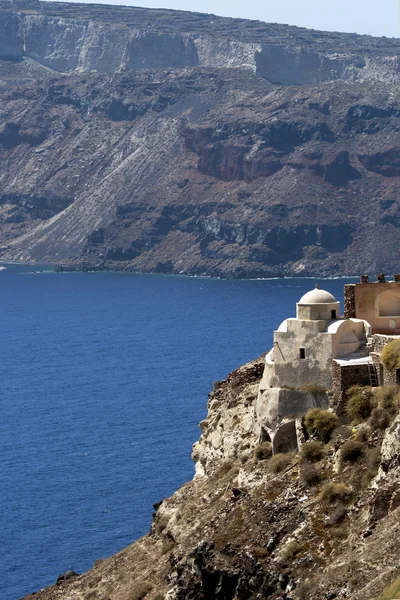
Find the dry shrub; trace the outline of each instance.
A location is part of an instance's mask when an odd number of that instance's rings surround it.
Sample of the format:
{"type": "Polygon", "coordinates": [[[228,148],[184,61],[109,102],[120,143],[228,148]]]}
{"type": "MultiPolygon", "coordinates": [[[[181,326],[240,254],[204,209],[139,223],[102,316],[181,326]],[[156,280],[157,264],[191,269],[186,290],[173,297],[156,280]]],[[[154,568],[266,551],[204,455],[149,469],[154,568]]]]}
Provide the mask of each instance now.
{"type": "Polygon", "coordinates": [[[373,410],[376,406],[377,402],[374,394],[372,393],[371,388],[363,388],[359,387],[355,389],[355,385],[346,392],[348,397],[345,410],[347,415],[352,422],[356,424],[364,421],[369,418],[373,410]]]}
{"type": "Polygon", "coordinates": [[[329,516],[327,523],[328,526],[334,526],[338,524],[343,522],[347,515],[347,510],[345,506],[341,505],[338,505],[329,516]]]}
{"type": "Polygon", "coordinates": [[[399,405],[399,399],[398,394],[399,390],[397,386],[382,386],[374,389],[374,394],[377,400],[378,406],[392,414],[392,413],[397,412],[399,405]]]}
{"type": "Polygon", "coordinates": [[[320,442],[315,441],[311,441],[304,444],[301,449],[300,455],[301,459],[313,463],[318,462],[324,458],[325,452],[323,446],[320,442]]]}
{"type": "Polygon", "coordinates": [[[383,350],[381,354],[381,361],[382,363],[388,371],[394,371],[395,369],[400,367],[400,339],[396,339],[388,343],[383,350]]]}
{"type": "Polygon", "coordinates": [[[271,442],[263,442],[257,446],[254,450],[253,454],[254,460],[259,461],[266,460],[272,457],[272,446],[271,442]]]}
{"type": "Polygon", "coordinates": [[[269,469],[272,473],[276,474],[281,473],[287,469],[292,463],[294,459],[295,455],[294,453],[288,453],[284,454],[280,453],[277,453],[270,459],[269,464],[269,469]]]}
{"type": "Polygon", "coordinates": [[[307,393],[315,394],[322,393],[326,393],[327,391],[325,387],[315,384],[306,384],[295,389],[307,393]]]}
{"type": "Polygon", "coordinates": [[[306,462],[302,464],[301,468],[300,477],[301,481],[308,487],[312,487],[318,485],[321,481],[321,473],[319,469],[314,465],[306,462]]]}
{"type": "Polygon", "coordinates": [[[365,444],[359,441],[355,440],[348,440],[341,449],[340,454],[340,458],[341,462],[353,463],[358,461],[364,456],[366,448],[365,444]]]}
{"type": "Polygon", "coordinates": [[[315,435],[318,439],[324,443],[326,443],[330,440],[332,433],[339,425],[339,419],[337,415],[327,410],[316,408],[309,411],[305,416],[305,420],[304,421],[306,429],[309,435],[315,435]]]}
{"type": "Polygon", "coordinates": [[[144,583],[142,584],[138,584],[136,588],[134,590],[131,597],[131,600],[143,600],[149,594],[152,589],[152,586],[148,583],[144,583]]]}
{"type": "Polygon", "coordinates": [[[369,424],[373,432],[374,431],[379,430],[383,431],[390,425],[391,421],[391,417],[388,411],[382,408],[378,407],[372,411],[371,416],[369,420],[369,424]]]}
{"type": "Polygon", "coordinates": [[[350,488],[346,485],[342,483],[336,483],[332,482],[326,484],[322,489],[320,495],[320,499],[322,503],[327,505],[331,505],[339,503],[343,504],[349,501],[352,493],[350,488]]]}
{"type": "Polygon", "coordinates": [[[311,592],[316,588],[316,583],[311,580],[307,580],[303,582],[296,588],[295,592],[297,600],[308,600],[310,597],[311,592]]]}
{"type": "Polygon", "coordinates": [[[303,543],[298,542],[294,540],[294,541],[289,542],[285,547],[282,554],[282,559],[285,560],[289,560],[293,559],[306,550],[306,545],[303,543]]]}

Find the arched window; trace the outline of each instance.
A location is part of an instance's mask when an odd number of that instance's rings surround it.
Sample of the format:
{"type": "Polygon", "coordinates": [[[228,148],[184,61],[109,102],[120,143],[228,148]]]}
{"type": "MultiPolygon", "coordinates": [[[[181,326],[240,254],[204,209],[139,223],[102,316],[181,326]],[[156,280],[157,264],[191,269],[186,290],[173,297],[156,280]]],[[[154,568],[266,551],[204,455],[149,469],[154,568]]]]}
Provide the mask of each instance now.
{"type": "Polygon", "coordinates": [[[378,296],[378,316],[383,317],[400,317],[400,295],[396,293],[390,291],[386,291],[378,296]]]}

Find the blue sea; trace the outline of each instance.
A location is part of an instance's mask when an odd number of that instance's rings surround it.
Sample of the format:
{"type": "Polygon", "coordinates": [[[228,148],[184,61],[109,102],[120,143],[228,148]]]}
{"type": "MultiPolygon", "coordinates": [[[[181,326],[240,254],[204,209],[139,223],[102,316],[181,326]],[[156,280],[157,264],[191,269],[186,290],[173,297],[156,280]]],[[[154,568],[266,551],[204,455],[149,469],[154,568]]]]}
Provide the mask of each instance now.
{"type": "MultiPolygon", "coordinates": [[[[17,265],[0,272],[0,397],[1,407],[0,430],[0,600],[14,600],[55,582],[57,575],[70,569],[81,572],[90,568],[94,561],[117,552],[148,531],[152,513],[152,504],[167,496],[195,474],[190,448],[199,436],[198,422],[206,416],[206,400],[214,380],[223,379],[230,371],[262,354],[271,346],[272,332],[284,318],[295,315],[295,302],[316,283],[312,280],[221,281],[216,279],[98,273],[60,274],[17,265]]],[[[344,280],[320,282],[342,301],[344,280]]]]}

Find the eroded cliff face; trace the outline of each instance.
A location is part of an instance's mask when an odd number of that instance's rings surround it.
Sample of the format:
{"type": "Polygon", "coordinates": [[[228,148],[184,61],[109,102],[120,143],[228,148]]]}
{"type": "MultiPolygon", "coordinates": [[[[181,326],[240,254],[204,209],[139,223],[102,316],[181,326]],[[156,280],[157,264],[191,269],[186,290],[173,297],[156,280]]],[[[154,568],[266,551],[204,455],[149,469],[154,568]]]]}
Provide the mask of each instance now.
{"type": "Polygon", "coordinates": [[[124,7],[88,7],[81,4],[73,5],[24,0],[14,3],[2,0],[0,6],[3,11],[0,20],[0,57],[20,60],[26,56],[58,72],[83,71],[95,71],[109,73],[135,68],[178,68],[199,66],[217,68],[247,68],[274,83],[288,85],[310,85],[338,79],[372,79],[397,81],[399,76],[398,43],[394,40],[378,40],[365,36],[317,32],[292,27],[177,11],[143,9],[124,7]],[[377,55],[369,57],[372,48],[377,55]]]}
{"type": "Polygon", "coordinates": [[[257,440],[252,427],[256,394],[265,360],[261,357],[229,375],[225,381],[215,383],[209,398],[207,419],[200,424],[202,434],[192,453],[197,464],[197,476],[170,497],[156,504],[151,533],[113,557],[97,562],[88,573],[68,579],[29,597],[36,600],[128,600],[143,598],[150,600],[249,600],[257,599],[316,600],[326,599],[373,600],[378,598],[383,588],[398,577],[400,551],[398,543],[399,495],[399,439],[400,417],[391,412],[392,423],[385,432],[366,423],[361,425],[363,450],[357,459],[346,460],[345,439],[354,437],[352,427],[344,425],[335,433],[321,455],[312,463],[302,455],[291,453],[272,458],[257,452],[257,440]],[[328,484],[339,486],[340,492],[326,494],[328,484]]]}
{"type": "Polygon", "coordinates": [[[256,277],[310,275],[335,276],[363,271],[397,271],[397,256],[393,249],[399,245],[399,140],[400,108],[397,95],[399,41],[360,36],[308,31],[304,29],[190,13],[132,8],[1,0],[0,15],[0,260],[63,263],[63,269],[103,270],[107,269],[231,277],[256,277]]]}

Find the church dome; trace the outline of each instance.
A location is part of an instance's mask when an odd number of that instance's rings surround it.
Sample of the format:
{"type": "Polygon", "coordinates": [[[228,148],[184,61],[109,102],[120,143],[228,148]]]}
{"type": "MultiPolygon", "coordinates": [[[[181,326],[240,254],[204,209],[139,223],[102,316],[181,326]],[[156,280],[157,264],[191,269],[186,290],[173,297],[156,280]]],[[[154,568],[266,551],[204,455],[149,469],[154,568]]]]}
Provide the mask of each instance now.
{"type": "Polygon", "coordinates": [[[327,291],[320,289],[317,287],[307,293],[299,300],[298,304],[302,305],[319,304],[329,304],[337,302],[336,298],[330,293],[327,291]]]}

